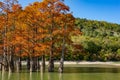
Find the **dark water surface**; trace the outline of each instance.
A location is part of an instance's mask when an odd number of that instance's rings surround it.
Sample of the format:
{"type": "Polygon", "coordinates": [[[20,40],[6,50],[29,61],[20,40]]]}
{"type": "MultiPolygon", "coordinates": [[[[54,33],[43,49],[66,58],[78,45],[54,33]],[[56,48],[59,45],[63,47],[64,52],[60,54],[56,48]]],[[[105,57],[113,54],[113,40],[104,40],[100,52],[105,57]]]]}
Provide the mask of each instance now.
{"type": "Polygon", "coordinates": [[[95,66],[94,64],[94,66],[88,65],[67,65],[64,70],[64,73],[62,74],[58,73],[56,69],[56,72],[52,73],[44,72],[46,73],[38,72],[34,72],[30,73],[25,71],[19,73],[15,72],[17,73],[10,73],[6,72],[4,73],[0,72],[0,80],[120,80],[120,67],[107,66],[103,65],[99,65],[95,66]]]}

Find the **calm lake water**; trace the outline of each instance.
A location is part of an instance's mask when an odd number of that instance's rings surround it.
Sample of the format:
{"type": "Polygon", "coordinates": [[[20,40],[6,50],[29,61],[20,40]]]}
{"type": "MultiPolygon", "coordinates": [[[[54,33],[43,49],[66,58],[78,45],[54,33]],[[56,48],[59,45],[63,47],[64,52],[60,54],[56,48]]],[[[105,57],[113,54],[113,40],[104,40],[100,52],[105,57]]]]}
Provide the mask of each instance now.
{"type": "Polygon", "coordinates": [[[0,80],[120,80],[120,67],[109,66],[101,65],[67,65],[65,68],[64,73],[62,74],[58,73],[56,69],[56,72],[52,73],[44,72],[46,73],[36,72],[29,73],[25,71],[24,71],[20,73],[9,73],[5,72],[5,73],[0,72],[0,80]]]}

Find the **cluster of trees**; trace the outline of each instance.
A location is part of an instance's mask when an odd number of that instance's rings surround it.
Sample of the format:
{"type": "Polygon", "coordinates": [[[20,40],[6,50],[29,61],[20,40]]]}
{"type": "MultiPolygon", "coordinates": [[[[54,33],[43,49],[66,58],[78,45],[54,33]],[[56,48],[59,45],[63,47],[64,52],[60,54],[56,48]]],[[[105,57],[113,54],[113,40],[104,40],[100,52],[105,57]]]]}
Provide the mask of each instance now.
{"type": "Polygon", "coordinates": [[[41,59],[42,61],[41,66],[41,70],[45,71],[45,56],[47,56],[49,61],[48,70],[50,72],[54,71],[54,55],[59,55],[60,57],[60,61],[59,72],[63,72],[63,69],[64,55],[67,51],[67,48],[69,44],[70,46],[72,42],[71,40],[71,36],[74,35],[80,34],[80,33],[79,29],[76,29],[74,24],[75,20],[71,13],[67,13],[69,12],[69,7],[64,4],[63,1],[64,0],[44,0],[41,2],[35,2],[27,6],[23,9],[17,0],[4,0],[0,2],[0,58],[1,70],[6,71],[11,71],[9,72],[16,71],[14,70],[20,71],[22,67],[21,66],[21,61],[23,58],[27,59],[27,69],[31,71],[37,71],[40,67],[39,60],[41,59]]]}
{"type": "Polygon", "coordinates": [[[111,23],[110,23],[103,21],[90,20],[77,18],[75,22],[75,25],[80,28],[80,30],[83,34],[83,35],[78,37],[74,37],[72,38],[74,42],[77,42],[77,44],[81,44],[83,48],[84,52],[79,52],[78,57],[74,58],[77,60],[82,60],[97,61],[95,60],[102,61],[119,61],[120,59],[120,26],[119,24],[111,23]]]}

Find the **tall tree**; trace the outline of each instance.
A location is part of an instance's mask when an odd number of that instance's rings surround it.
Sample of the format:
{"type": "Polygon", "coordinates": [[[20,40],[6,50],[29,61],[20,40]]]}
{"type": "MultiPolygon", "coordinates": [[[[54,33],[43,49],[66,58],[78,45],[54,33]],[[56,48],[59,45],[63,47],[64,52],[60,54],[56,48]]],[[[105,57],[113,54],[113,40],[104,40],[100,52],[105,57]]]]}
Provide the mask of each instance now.
{"type": "Polygon", "coordinates": [[[12,71],[14,67],[13,67],[12,63],[13,61],[12,54],[13,56],[12,52],[12,49],[10,43],[11,36],[10,33],[12,30],[12,28],[14,24],[13,22],[14,22],[12,19],[11,12],[12,14],[12,6],[15,4],[17,4],[17,1],[15,0],[4,0],[4,1],[0,3],[2,3],[1,8],[3,9],[4,19],[4,23],[6,24],[2,25],[3,27],[3,32],[2,30],[3,34],[3,61],[4,67],[3,65],[3,70],[7,70],[12,71]]]}

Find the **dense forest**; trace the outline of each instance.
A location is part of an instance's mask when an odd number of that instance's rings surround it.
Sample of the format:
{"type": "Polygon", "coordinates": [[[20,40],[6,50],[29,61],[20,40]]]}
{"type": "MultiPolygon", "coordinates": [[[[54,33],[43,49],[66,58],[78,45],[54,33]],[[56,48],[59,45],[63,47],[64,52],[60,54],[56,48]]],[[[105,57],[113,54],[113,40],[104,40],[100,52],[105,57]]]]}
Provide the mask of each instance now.
{"type": "Polygon", "coordinates": [[[101,21],[91,20],[76,18],[76,22],[75,23],[76,27],[79,27],[81,32],[82,32],[82,36],[72,37],[72,39],[75,43],[79,44],[83,47],[83,51],[85,52],[80,52],[77,54],[73,56],[73,55],[71,56],[73,60],[82,60],[97,61],[95,60],[102,61],[116,61],[120,60],[120,26],[119,24],[104,22],[106,21],[101,21]],[[74,57],[75,56],[77,57],[74,57]]]}

